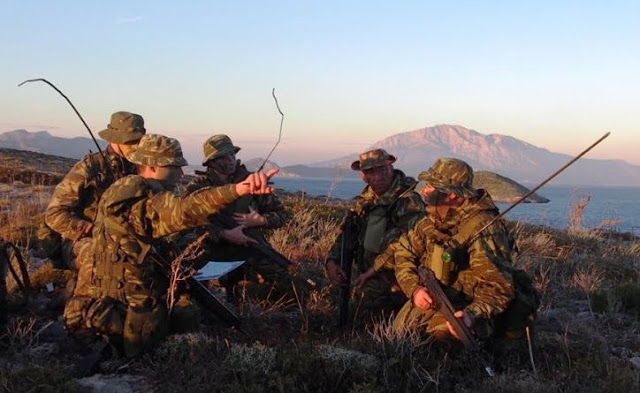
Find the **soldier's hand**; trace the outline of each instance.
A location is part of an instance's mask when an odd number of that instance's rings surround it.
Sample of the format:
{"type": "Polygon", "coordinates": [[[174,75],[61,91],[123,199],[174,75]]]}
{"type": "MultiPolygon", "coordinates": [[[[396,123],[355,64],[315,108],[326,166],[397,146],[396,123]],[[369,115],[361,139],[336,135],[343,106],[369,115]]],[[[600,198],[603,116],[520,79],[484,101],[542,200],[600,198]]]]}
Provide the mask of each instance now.
{"type": "MultiPolygon", "coordinates": [[[[463,324],[470,328],[472,327],[472,323],[471,319],[468,314],[461,310],[455,312],[454,315],[456,318],[460,319],[463,324]]],[[[450,334],[457,339],[460,340],[460,338],[451,324],[447,321],[446,324],[448,328],[450,334]]]]}
{"type": "Polygon", "coordinates": [[[328,260],[326,264],[326,268],[328,277],[332,285],[337,286],[344,286],[346,283],[347,274],[336,264],[334,260],[328,260]]]}
{"type": "Polygon", "coordinates": [[[252,195],[257,195],[268,194],[272,192],[274,188],[268,184],[270,178],[277,174],[279,170],[275,169],[265,173],[260,172],[252,173],[245,178],[242,182],[236,184],[236,190],[240,196],[251,194],[252,195]]]}
{"type": "Polygon", "coordinates": [[[222,230],[221,234],[222,238],[230,243],[241,246],[248,246],[257,242],[255,240],[249,237],[243,232],[244,226],[240,225],[232,229],[222,230]]]}
{"type": "Polygon", "coordinates": [[[412,297],[413,304],[420,309],[427,310],[431,308],[433,302],[431,297],[427,291],[425,287],[419,287],[414,293],[412,297]]]}
{"type": "Polygon", "coordinates": [[[362,287],[366,282],[376,274],[375,270],[372,267],[365,272],[361,274],[355,279],[354,284],[354,285],[358,287],[362,287]]]}
{"type": "Polygon", "coordinates": [[[234,213],[233,218],[238,224],[242,225],[246,228],[250,228],[262,226],[266,225],[267,221],[265,217],[260,214],[255,210],[251,207],[249,207],[249,213],[243,214],[245,213],[234,213]]]}

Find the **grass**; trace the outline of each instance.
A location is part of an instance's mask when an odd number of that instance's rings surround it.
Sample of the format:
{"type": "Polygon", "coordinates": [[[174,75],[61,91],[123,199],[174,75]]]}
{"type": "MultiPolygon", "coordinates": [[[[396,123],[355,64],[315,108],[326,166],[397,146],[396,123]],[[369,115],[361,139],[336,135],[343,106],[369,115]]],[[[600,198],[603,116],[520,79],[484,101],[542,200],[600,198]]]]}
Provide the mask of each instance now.
{"type": "MultiPolygon", "coordinates": [[[[640,374],[631,360],[640,356],[640,243],[635,239],[612,237],[607,233],[575,226],[570,231],[512,223],[521,250],[516,264],[530,273],[543,296],[539,317],[534,327],[532,343],[537,373],[533,372],[526,341],[495,341],[487,345],[480,358],[461,350],[455,343],[435,343],[417,336],[398,336],[387,321],[376,322],[365,329],[336,330],[333,293],[324,276],[323,261],[337,233],[345,204],[292,196],[283,198],[294,218],[284,227],[267,234],[274,248],[297,263],[295,272],[319,282],[320,288],[309,292],[306,301],[290,306],[275,299],[255,300],[250,296],[241,299],[237,308],[243,316],[243,331],[233,330],[206,320],[200,333],[171,336],[154,351],[132,362],[117,358],[104,366],[103,373],[116,375],[123,372],[140,376],[157,392],[187,391],[192,392],[447,392],[627,392],[640,390],[640,374]],[[489,379],[483,371],[483,361],[492,362],[497,376],[489,379]]],[[[53,301],[43,288],[49,281],[61,288],[69,278],[68,273],[57,270],[40,260],[29,239],[41,219],[47,195],[15,198],[0,194],[0,200],[10,200],[11,211],[3,210],[0,219],[2,236],[17,242],[22,248],[33,273],[31,278],[38,291],[29,307],[10,317],[0,329],[0,391],[74,392],[79,389],[71,375],[72,365],[83,355],[80,347],[59,337],[53,341],[61,345],[61,353],[51,356],[36,349],[51,342],[49,331],[58,321],[60,310],[45,306],[53,301]],[[34,358],[33,353],[44,354],[34,358]]]]}

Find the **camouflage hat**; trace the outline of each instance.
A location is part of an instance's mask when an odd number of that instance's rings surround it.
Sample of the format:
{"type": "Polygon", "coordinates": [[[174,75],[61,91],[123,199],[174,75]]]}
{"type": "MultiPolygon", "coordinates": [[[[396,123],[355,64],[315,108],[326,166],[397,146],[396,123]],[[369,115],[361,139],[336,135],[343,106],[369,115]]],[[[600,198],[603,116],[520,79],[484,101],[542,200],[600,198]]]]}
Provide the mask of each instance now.
{"type": "Polygon", "coordinates": [[[99,132],[100,137],[109,142],[121,144],[126,144],[136,142],[145,134],[144,121],[140,115],[124,111],[112,113],[110,122],[107,126],[107,128],[99,132]]]}
{"type": "Polygon", "coordinates": [[[207,162],[216,158],[229,154],[234,153],[234,154],[241,150],[240,147],[234,146],[230,138],[226,135],[222,134],[218,134],[211,137],[203,144],[204,154],[203,165],[206,165],[207,162]]]}
{"type": "Polygon", "coordinates": [[[383,166],[390,164],[396,161],[396,157],[388,153],[383,149],[375,149],[363,153],[359,155],[359,159],[355,161],[351,165],[351,169],[361,171],[369,169],[376,167],[383,166]]]}
{"type": "Polygon", "coordinates": [[[137,147],[127,158],[131,163],[148,166],[184,166],[188,165],[187,161],[183,158],[182,150],[179,142],[175,139],[156,134],[148,134],[141,138],[137,147]]]}
{"type": "Polygon", "coordinates": [[[422,172],[418,175],[418,180],[432,186],[440,191],[447,193],[451,192],[460,197],[469,198],[477,196],[477,190],[472,187],[473,177],[473,169],[465,162],[461,160],[453,158],[439,158],[428,171],[422,172]]]}

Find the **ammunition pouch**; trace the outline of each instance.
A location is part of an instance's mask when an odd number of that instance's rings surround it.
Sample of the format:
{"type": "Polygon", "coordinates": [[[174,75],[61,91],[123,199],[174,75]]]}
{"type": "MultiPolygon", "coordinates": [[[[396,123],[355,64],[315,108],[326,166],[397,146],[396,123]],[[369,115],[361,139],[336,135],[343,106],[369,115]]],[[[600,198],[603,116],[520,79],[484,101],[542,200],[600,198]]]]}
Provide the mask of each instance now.
{"type": "Polygon", "coordinates": [[[387,210],[385,206],[378,206],[371,210],[371,211],[368,215],[363,244],[363,248],[368,251],[375,254],[380,254],[382,251],[382,239],[386,231],[388,219],[387,214],[387,210]]]}
{"type": "Polygon", "coordinates": [[[124,323],[124,329],[122,333],[124,354],[128,357],[136,357],[143,353],[145,350],[153,347],[167,335],[168,325],[167,321],[168,315],[166,307],[163,303],[159,303],[151,307],[140,306],[134,307],[129,307],[126,311],[126,315],[124,323]]]}

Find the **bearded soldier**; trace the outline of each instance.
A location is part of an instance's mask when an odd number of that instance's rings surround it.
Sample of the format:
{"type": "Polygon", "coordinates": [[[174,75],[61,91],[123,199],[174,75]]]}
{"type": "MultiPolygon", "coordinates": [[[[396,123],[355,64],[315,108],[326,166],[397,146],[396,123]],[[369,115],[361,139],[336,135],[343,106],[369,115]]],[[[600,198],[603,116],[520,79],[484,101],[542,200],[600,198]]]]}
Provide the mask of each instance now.
{"type": "MultiPolygon", "coordinates": [[[[232,226],[227,226],[214,219],[207,226],[208,237],[206,247],[209,257],[218,261],[246,260],[245,264],[223,278],[222,283],[225,287],[230,300],[234,300],[238,282],[245,276],[255,282],[263,282],[276,290],[275,295],[277,297],[290,293],[292,278],[286,269],[252,250],[249,245],[256,241],[267,243],[262,230],[282,227],[289,218],[280,200],[273,194],[266,195],[247,195],[228,205],[222,212],[227,218],[226,222],[231,222],[232,226]]],[[[250,173],[236,156],[241,147],[234,146],[228,135],[220,134],[209,138],[203,145],[204,153],[203,165],[207,168],[205,172],[197,171],[196,176],[186,187],[185,193],[191,193],[204,187],[229,185],[245,178],[250,173]]]]}
{"type": "Polygon", "coordinates": [[[107,128],[99,132],[99,136],[110,143],[103,156],[99,153],[91,153],[73,167],[56,187],[45,213],[45,224],[37,231],[42,248],[52,257],[62,260],[63,267],[75,270],[79,268],[77,258],[80,249],[85,246],[91,234],[92,225],[96,216],[98,201],[106,189],[116,180],[127,175],[135,173],[135,167],[125,159],[126,155],[133,151],[141,137],[145,134],[144,121],[140,115],[128,112],[121,111],[113,113],[107,128]]]}
{"type": "Polygon", "coordinates": [[[395,270],[398,283],[409,299],[393,322],[397,331],[417,330],[437,338],[443,338],[456,334],[442,314],[432,308],[433,299],[418,276],[418,267],[422,266],[431,269],[454,307],[458,310],[455,314],[482,339],[493,335],[517,336],[523,333],[526,322],[533,316],[539,303],[539,298],[525,272],[514,268],[511,263],[514,249],[514,240],[501,220],[488,227],[476,240],[472,237],[498,214],[498,210],[486,190],[472,188],[473,170],[466,162],[452,158],[441,158],[427,171],[420,174],[420,192],[426,203],[427,216],[421,220],[406,234],[402,236],[395,251],[395,270]]]}
{"type": "MultiPolygon", "coordinates": [[[[357,270],[360,274],[353,283],[361,287],[360,308],[369,313],[375,313],[397,311],[404,303],[406,299],[398,287],[393,272],[393,265],[373,264],[377,257],[381,254],[419,219],[424,215],[424,206],[419,195],[412,191],[417,181],[392,167],[397,158],[382,149],[376,149],[360,154],[358,159],[351,164],[351,168],[361,172],[361,178],[367,185],[356,199],[356,205],[354,211],[355,217],[349,238],[354,240],[354,244],[346,246],[354,246],[357,270]]],[[[337,263],[340,259],[342,245],[345,234],[341,233],[337,238],[327,258],[325,267],[331,283],[337,286],[344,285],[347,276],[337,263]]]]}
{"type": "Polygon", "coordinates": [[[141,140],[137,150],[128,159],[137,166],[138,174],[125,177],[115,182],[102,196],[93,229],[92,247],[88,258],[93,262],[88,282],[79,281],[73,296],[65,307],[65,327],[76,336],[100,335],[122,349],[126,356],[136,356],[162,339],[168,331],[168,314],[166,300],[168,285],[166,276],[153,261],[156,251],[154,247],[162,236],[205,224],[211,215],[245,195],[270,193],[273,189],[267,185],[269,175],[258,173],[250,174],[239,183],[218,187],[205,187],[186,196],[176,196],[172,190],[183,174],[181,167],[187,165],[178,140],[159,135],[146,135],[141,140]]]}

